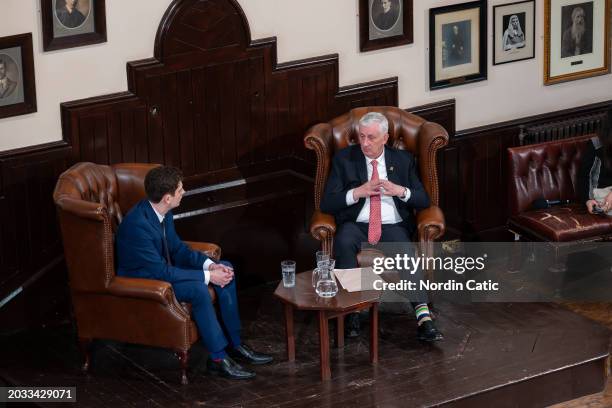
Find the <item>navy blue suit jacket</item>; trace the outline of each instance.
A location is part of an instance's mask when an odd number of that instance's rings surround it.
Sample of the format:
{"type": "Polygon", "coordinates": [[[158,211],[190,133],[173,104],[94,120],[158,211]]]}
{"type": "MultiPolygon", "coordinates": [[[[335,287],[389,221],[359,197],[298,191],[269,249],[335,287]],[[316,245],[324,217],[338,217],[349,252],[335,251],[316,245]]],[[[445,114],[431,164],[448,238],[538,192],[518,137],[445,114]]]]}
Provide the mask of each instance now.
{"type": "MultiPolygon", "coordinates": [[[[348,221],[355,222],[366,201],[363,197],[355,204],[347,206],[346,195],[349,190],[360,186],[367,181],[366,159],[359,145],[352,145],[341,150],[334,156],[331,170],[320,205],[321,211],[334,215],[338,225],[348,221]]],[[[402,219],[402,224],[408,229],[411,235],[416,229],[413,209],[422,209],[430,206],[430,200],[418,176],[415,160],[410,152],[396,149],[385,146],[385,162],[388,180],[396,184],[409,188],[411,192],[410,199],[406,203],[397,197],[393,197],[396,208],[402,219]]]]}
{"type": "Polygon", "coordinates": [[[173,221],[173,216],[171,211],[165,215],[166,234],[172,266],[168,265],[164,254],[162,228],[158,218],[150,203],[146,200],[142,200],[132,208],[122,221],[116,234],[117,274],[123,276],[161,280],[172,284],[187,281],[197,281],[204,282],[203,264],[208,257],[200,252],[191,250],[186,244],[182,242],[176,233],[173,221]]]}

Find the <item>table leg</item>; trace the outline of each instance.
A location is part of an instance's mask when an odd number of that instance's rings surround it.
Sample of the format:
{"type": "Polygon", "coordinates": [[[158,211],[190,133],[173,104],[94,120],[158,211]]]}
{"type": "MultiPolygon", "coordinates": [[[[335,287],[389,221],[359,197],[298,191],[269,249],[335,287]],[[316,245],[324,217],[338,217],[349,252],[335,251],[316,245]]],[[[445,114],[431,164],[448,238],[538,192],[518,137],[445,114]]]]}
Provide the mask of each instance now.
{"type": "Polygon", "coordinates": [[[285,304],[285,318],[286,322],[287,352],[288,362],[295,362],[295,340],[294,329],[293,312],[293,308],[290,304],[285,304]]]}
{"type": "Polygon", "coordinates": [[[370,309],[371,328],[370,339],[370,360],[372,364],[378,363],[378,303],[373,303],[370,309]]]}
{"type": "Polygon", "coordinates": [[[322,381],[330,380],[331,376],[330,363],[329,337],[329,333],[328,320],[325,311],[319,311],[319,315],[320,353],[320,361],[321,377],[322,381]]]}
{"type": "Polygon", "coordinates": [[[337,317],[336,340],[336,347],[339,348],[343,348],[344,346],[344,315],[342,315],[337,317]]]}

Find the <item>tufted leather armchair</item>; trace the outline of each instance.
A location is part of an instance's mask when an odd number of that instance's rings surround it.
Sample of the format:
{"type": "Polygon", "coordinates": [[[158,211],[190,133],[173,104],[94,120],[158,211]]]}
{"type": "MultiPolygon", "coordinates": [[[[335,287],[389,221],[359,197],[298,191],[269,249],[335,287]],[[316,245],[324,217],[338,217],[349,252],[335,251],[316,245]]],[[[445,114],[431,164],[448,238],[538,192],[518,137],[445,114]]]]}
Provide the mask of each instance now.
{"type": "Polygon", "coordinates": [[[544,241],[562,243],[581,241],[596,241],[601,240],[612,234],[612,218],[589,214],[584,203],[579,201],[577,185],[577,175],[583,153],[594,134],[579,137],[508,149],[509,167],[509,199],[511,216],[508,221],[508,226],[511,231],[529,241],[544,241]],[[570,204],[557,206],[547,209],[535,210],[531,208],[533,201],[540,198],[551,200],[569,200],[570,204]]]}
{"type": "MultiPolygon", "coordinates": [[[[120,277],[115,275],[114,248],[114,233],[124,214],[140,200],[145,197],[144,178],[147,172],[158,165],[152,164],[118,164],[110,166],[87,163],[77,163],[60,175],[54,193],[54,200],[58,211],[63,241],[65,257],[69,273],[69,281],[80,346],[85,355],[84,370],[88,370],[90,365],[89,343],[96,338],[141,344],[172,349],[177,353],[182,367],[182,383],[187,384],[186,370],[188,362],[188,350],[198,338],[198,331],[190,316],[190,305],[178,302],[169,283],[155,280],[120,277]]],[[[214,259],[220,259],[221,249],[215,244],[187,242],[194,249],[202,251],[214,259]]],[[[209,286],[209,290],[214,300],[214,291],[209,286]]]]}
{"type": "MultiPolygon", "coordinates": [[[[331,253],[333,249],[333,238],[337,227],[333,216],[320,211],[320,203],[330,170],[331,161],[335,152],[348,146],[359,143],[358,132],[358,122],[363,115],[369,112],[379,112],[385,115],[389,122],[389,134],[388,145],[395,148],[407,150],[413,154],[417,160],[420,178],[430,198],[432,205],[417,214],[418,239],[425,254],[431,254],[433,241],[441,237],[445,231],[444,215],[439,207],[439,190],[436,160],[436,151],[448,144],[448,135],[445,129],[435,123],[426,121],[422,118],[395,107],[378,106],[357,108],[326,123],[317,124],[308,130],[304,138],[306,148],[316,151],[317,165],[314,194],[315,198],[315,209],[310,226],[311,235],[322,242],[323,249],[331,253]]],[[[358,261],[362,264],[371,262],[372,254],[365,254],[363,250],[358,256],[358,261]]]]}

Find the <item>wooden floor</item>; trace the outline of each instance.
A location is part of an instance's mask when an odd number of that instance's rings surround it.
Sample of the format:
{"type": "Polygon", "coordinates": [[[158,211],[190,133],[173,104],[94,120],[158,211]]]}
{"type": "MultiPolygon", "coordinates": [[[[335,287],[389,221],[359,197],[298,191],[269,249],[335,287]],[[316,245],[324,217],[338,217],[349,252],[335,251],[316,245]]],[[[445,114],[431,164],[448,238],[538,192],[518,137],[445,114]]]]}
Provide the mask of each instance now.
{"type": "MultiPolygon", "coordinates": [[[[97,342],[94,357],[94,370],[90,376],[82,376],[78,370],[79,358],[74,342],[74,333],[69,325],[38,330],[0,338],[0,381],[16,385],[54,385],[77,386],[77,406],[90,407],[176,407],[199,406],[230,407],[416,407],[446,404],[459,407],[516,407],[543,406],[602,391],[604,383],[604,362],[608,352],[609,330],[561,306],[545,304],[482,304],[464,305],[440,304],[439,328],[446,334],[446,340],[435,347],[416,342],[414,316],[398,314],[382,314],[380,320],[380,363],[374,367],[368,363],[368,336],[351,341],[342,350],[331,349],[332,381],[320,383],[317,325],[314,315],[296,313],[296,363],[286,363],[282,307],[271,295],[273,287],[267,286],[255,293],[242,294],[241,301],[245,338],[253,347],[274,354],[275,364],[256,368],[257,378],[250,381],[232,381],[207,375],[205,368],[206,352],[197,344],[192,350],[190,386],[180,386],[178,363],[170,351],[105,341],[97,342]]],[[[600,393],[558,407],[607,406],[598,404],[610,396],[600,393]]]]}
{"type": "MultiPolygon", "coordinates": [[[[602,324],[612,330],[612,303],[570,303],[563,306],[573,311],[602,324]]],[[[603,392],[598,393],[555,405],[550,408],[608,408],[612,407],[612,377],[608,377],[605,389],[603,392]]]]}

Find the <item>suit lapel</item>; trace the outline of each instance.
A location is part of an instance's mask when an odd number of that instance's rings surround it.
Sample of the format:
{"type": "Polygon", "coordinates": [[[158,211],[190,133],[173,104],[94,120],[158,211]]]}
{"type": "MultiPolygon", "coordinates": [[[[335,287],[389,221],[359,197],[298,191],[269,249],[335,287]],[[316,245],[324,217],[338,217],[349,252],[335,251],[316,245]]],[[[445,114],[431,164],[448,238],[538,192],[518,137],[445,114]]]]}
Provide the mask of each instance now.
{"type": "Polygon", "coordinates": [[[144,216],[153,227],[159,234],[162,239],[163,232],[161,228],[161,224],[157,216],[150,203],[146,199],[142,202],[144,209],[144,216]]]}
{"type": "Polygon", "coordinates": [[[400,170],[398,166],[398,160],[396,152],[392,148],[385,147],[385,162],[387,174],[387,179],[395,184],[401,185],[400,174],[400,170]]]}
{"type": "Polygon", "coordinates": [[[366,165],[366,160],[364,155],[359,145],[354,145],[352,153],[352,160],[354,165],[357,170],[358,176],[361,184],[365,183],[368,179],[366,165]]]}

